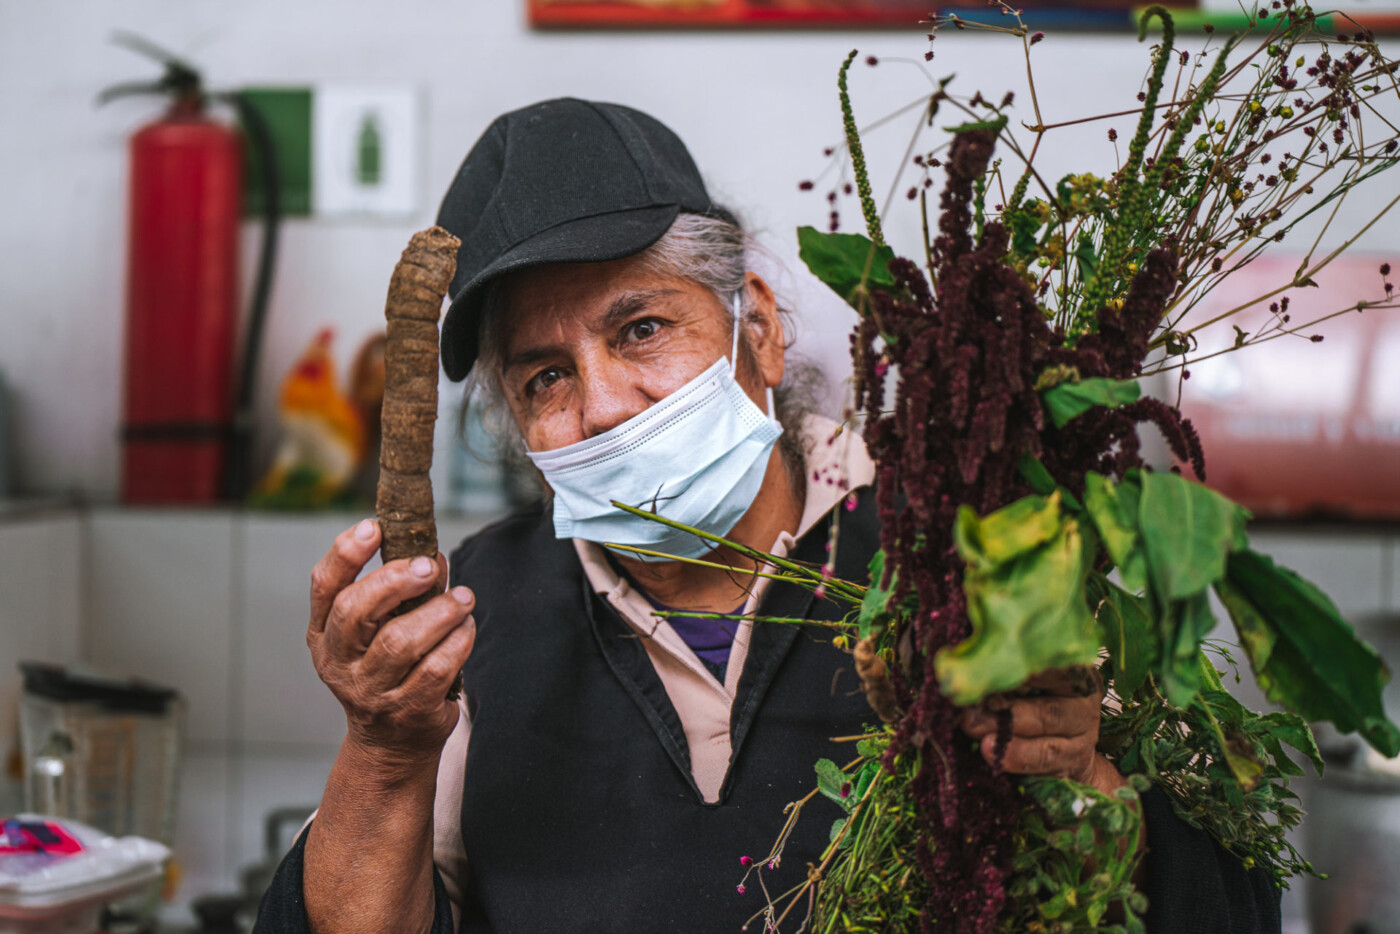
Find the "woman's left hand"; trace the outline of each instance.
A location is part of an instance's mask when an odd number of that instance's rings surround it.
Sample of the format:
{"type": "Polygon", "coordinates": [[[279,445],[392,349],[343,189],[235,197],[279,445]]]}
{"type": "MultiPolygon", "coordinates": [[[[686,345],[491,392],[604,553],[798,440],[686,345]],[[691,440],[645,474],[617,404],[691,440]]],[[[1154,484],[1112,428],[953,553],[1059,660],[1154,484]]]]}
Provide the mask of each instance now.
{"type": "Polygon", "coordinates": [[[1107,795],[1128,784],[1113,764],[1096,751],[1104,687],[1096,670],[1078,667],[1048,671],[1030,678],[1024,687],[1040,692],[1033,696],[997,695],[963,712],[960,723],[965,733],[980,743],[980,751],[989,764],[995,761],[998,710],[1011,711],[1011,736],[1000,765],[1008,773],[1064,777],[1092,786],[1107,795]]]}

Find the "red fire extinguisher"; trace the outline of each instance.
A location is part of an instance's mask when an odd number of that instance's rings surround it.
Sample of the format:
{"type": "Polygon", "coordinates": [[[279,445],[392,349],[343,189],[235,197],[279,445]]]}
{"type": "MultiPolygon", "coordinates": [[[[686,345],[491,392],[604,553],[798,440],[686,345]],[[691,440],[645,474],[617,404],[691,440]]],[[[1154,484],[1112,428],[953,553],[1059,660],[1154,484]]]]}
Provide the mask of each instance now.
{"type": "Polygon", "coordinates": [[[234,382],[238,316],[239,229],[243,198],[243,148],[239,131],[207,114],[210,98],[196,69],[143,39],[123,35],[117,41],[162,62],[166,73],[158,83],[120,85],[104,92],[100,101],[133,94],[161,94],[171,101],[165,115],[139,129],[130,140],[130,192],[122,442],[122,500],[128,503],[210,503],[245,493],[252,376],[270,279],[275,219],[275,177],[267,179],[272,222],[265,234],[241,382],[234,382]]]}

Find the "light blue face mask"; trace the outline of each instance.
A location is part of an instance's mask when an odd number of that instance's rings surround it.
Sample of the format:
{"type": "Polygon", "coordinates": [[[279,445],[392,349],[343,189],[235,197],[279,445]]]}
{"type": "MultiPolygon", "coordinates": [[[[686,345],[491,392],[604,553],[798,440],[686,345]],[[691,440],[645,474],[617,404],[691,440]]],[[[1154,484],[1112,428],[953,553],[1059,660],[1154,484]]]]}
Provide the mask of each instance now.
{"type": "MultiPolygon", "coordinates": [[[[610,505],[615,499],[719,536],[727,535],[750,508],[762,484],[773,446],[783,430],[774,418],[772,390],[768,389],[768,415],[756,406],[735,379],[741,299],[735,295],[734,348],[698,376],[646,410],[603,434],[551,451],[527,453],[554,492],[554,524],[557,537],[634,546],[678,557],[699,558],[715,546],[700,538],[624,512],[610,505]]],[[[662,560],[621,552],[645,560],[662,560]]]]}

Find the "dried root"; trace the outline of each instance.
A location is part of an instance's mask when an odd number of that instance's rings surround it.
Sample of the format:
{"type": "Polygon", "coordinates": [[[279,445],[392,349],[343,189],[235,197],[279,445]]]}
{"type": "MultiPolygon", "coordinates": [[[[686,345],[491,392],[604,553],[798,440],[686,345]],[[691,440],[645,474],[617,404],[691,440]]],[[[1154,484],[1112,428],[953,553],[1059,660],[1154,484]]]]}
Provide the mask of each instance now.
{"type": "MultiPolygon", "coordinates": [[[[438,551],[433,495],[429,475],[433,450],[433,434],[437,411],[438,361],[438,323],[443,299],[454,274],[459,241],[445,230],[435,227],[414,235],[393,272],[386,304],[387,333],[380,469],[376,511],[382,532],[381,555],[383,562],[426,555],[435,561],[438,551]]],[[[402,615],[436,596],[436,587],[399,605],[389,617],[402,615]]],[[[461,682],[449,692],[449,699],[457,698],[461,682]]]]}
{"type": "Polygon", "coordinates": [[[863,690],[870,705],[884,723],[894,723],[901,715],[896,698],[894,685],[890,678],[885,661],[876,652],[872,638],[868,637],[857,642],[853,652],[857,674],[862,682],[863,690]]]}

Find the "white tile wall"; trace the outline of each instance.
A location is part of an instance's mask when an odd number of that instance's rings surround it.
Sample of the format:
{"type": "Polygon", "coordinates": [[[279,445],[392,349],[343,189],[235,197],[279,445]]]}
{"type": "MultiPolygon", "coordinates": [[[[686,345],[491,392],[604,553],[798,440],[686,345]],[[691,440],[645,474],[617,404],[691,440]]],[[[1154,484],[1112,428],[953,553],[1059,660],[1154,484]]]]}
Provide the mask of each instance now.
{"type": "Polygon", "coordinates": [[[90,661],[100,667],[139,676],[177,688],[188,699],[188,735],[191,740],[218,741],[230,739],[230,706],[233,701],[229,663],[233,649],[234,597],[233,579],[234,517],[227,511],[133,510],[99,509],[91,513],[90,661]]]}
{"type": "Polygon", "coordinates": [[[219,751],[209,752],[187,748],[180,770],[179,800],[174,847],[174,856],[182,870],[182,879],[176,894],[177,901],[186,903],[201,895],[228,891],[235,877],[230,838],[230,771],[232,758],[227,751],[214,747],[219,751]]]}
{"type": "Polygon", "coordinates": [[[246,744],[280,743],[334,749],[345,733],[345,721],[340,705],[316,676],[305,641],[309,604],[309,579],[312,570],[340,532],[358,520],[350,515],[296,517],[251,513],[242,518],[242,604],[243,619],[241,644],[235,648],[241,657],[240,702],[242,712],[241,739],[246,744]]]}
{"type": "Polygon", "coordinates": [[[246,751],[233,762],[230,776],[234,784],[234,822],[231,845],[235,869],[264,860],[264,829],[266,816],[275,809],[291,806],[317,807],[335,756],[335,749],[310,749],[303,751],[271,753],[246,751]]]}

